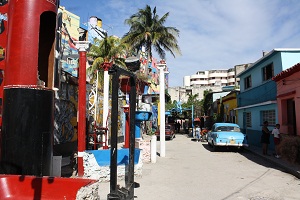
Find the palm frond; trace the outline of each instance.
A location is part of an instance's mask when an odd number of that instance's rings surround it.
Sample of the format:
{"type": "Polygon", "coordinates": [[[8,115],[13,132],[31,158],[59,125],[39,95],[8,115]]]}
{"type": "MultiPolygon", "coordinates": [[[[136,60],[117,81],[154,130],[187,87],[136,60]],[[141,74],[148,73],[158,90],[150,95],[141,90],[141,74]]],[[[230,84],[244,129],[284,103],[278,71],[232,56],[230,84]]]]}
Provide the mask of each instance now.
{"type": "Polygon", "coordinates": [[[164,25],[169,15],[169,12],[165,13],[161,18],[157,15],[157,11],[156,7],[152,10],[150,6],[146,5],[145,9],[139,9],[138,12],[130,16],[130,18],[125,20],[125,24],[128,24],[130,27],[129,32],[123,35],[122,41],[130,46],[130,49],[140,49],[144,46],[151,58],[152,56],[152,46],[161,58],[165,59],[166,55],[166,51],[170,53],[175,57],[175,54],[182,54],[178,44],[177,37],[179,37],[179,30],[174,27],[165,27],[164,25]]]}

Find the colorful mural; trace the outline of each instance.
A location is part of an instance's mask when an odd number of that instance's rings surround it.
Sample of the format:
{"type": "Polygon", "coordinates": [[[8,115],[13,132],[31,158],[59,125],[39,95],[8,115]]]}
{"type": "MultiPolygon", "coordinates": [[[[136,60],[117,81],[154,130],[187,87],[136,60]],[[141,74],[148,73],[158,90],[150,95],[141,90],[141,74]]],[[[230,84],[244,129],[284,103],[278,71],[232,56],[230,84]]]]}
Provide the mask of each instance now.
{"type": "Polygon", "coordinates": [[[78,94],[78,86],[76,85],[71,85],[65,82],[64,81],[61,85],[61,89],[57,92],[58,98],[55,99],[54,126],[54,144],[58,144],[63,143],[76,141],[77,139],[77,106],[78,98],[77,100],[78,94]]]}
{"type": "Polygon", "coordinates": [[[94,16],[92,16],[89,21],[88,24],[88,41],[92,44],[94,44],[94,39],[96,38],[100,40],[101,40],[106,37],[107,37],[107,30],[106,32],[103,28],[102,30],[102,20],[94,16]]]}
{"type": "Polygon", "coordinates": [[[147,85],[144,93],[147,94],[159,94],[159,71],[156,65],[157,60],[154,58],[148,62],[148,67],[147,64],[148,55],[145,51],[145,48],[142,48],[140,54],[140,62],[141,64],[140,69],[140,73],[143,74],[147,68],[149,70],[148,77],[148,82],[150,83],[149,88],[147,85]]]}
{"type": "Polygon", "coordinates": [[[79,33],[80,17],[72,13],[71,13],[64,9],[64,7],[60,7],[58,11],[58,27],[60,35],[60,43],[58,47],[57,48],[59,58],[62,70],[67,72],[71,74],[73,76],[77,77],[78,75],[77,68],[78,70],[78,52],[74,43],[74,41],[78,41],[79,39],[79,33]]]}
{"type": "Polygon", "coordinates": [[[77,78],[73,78],[78,76],[77,70],[78,66],[78,51],[73,41],[77,41],[79,37],[79,30],[80,18],[76,15],[67,11],[63,6],[58,9],[57,23],[58,29],[56,38],[58,42],[57,41],[56,48],[56,68],[62,70],[58,70],[59,75],[60,79],[58,85],[59,89],[56,94],[55,102],[54,121],[54,144],[62,144],[68,142],[73,142],[77,140],[77,117],[78,87],[77,78]]]}

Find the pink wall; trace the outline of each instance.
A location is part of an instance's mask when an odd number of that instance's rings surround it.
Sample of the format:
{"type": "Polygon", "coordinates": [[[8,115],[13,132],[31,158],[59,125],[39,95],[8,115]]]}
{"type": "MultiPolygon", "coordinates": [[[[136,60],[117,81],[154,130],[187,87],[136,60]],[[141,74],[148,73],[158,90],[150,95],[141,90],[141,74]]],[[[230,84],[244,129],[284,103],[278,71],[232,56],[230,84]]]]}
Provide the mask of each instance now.
{"type": "Polygon", "coordinates": [[[297,136],[298,135],[300,135],[300,78],[299,80],[300,75],[300,71],[297,70],[297,71],[289,76],[285,77],[280,80],[276,81],[277,85],[277,94],[278,116],[278,121],[281,125],[280,132],[287,134],[290,133],[291,127],[288,126],[289,120],[291,114],[287,113],[287,109],[288,105],[287,100],[291,99],[295,102],[295,106],[296,120],[297,127],[295,127],[297,136]]]}

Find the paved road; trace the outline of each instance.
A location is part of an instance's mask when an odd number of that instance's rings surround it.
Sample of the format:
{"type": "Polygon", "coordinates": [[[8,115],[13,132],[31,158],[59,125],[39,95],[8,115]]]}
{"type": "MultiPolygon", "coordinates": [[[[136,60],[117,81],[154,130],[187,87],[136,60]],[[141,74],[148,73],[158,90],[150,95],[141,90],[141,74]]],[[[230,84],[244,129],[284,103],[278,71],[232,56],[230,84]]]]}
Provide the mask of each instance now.
{"type": "MultiPolygon", "coordinates": [[[[241,153],[232,151],[218,152],[212,152],[206,143],[196,142],[192,141],[184,135],[177,135],[173,141],[166,141],[166,158],[157,157],[157,164],[144,164],[143,169],[143,177],[135,179],[142,187],[135,189],[135,193],[136,199],[145,200],[217,200],[247,200],[280,200],[284,199],[293,200],[300,199],[300,181],[292,175],[285,173],[283,169],[277,168],[269,162],[247,151],[241,153]]],[[[101,193],[108,194],[109,184],[106,183],[101,186],[101,193]]],[[[160,152],[160,143],[158,140],[157,145],[157,151],[160,152]]],[[[107,195],[101,195],[101,199],[105,199],[107,195]]]]}

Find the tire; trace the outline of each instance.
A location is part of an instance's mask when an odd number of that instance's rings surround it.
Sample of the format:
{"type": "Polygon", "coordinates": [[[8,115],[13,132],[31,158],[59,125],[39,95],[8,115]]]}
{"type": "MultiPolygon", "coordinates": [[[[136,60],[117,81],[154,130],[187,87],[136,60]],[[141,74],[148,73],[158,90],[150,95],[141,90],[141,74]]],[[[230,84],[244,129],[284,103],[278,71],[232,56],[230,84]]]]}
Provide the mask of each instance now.
{"type": "Polygon", "coordinates": [[[238,146],[237,151],[241,153],[242,152],[244,152],[244,147],[239,147],[238,146]]]}
{"type": "Polygon", "coordinates": [[[210,147],[212,147],[212,144],[208,142],[208,141],[207,139],[208,145],[210,147]]]}
{"type": "Polygon", "coordinates": [[[218,151],[218,147],[215,145],[213,144],[215,143],[211,143],[214,145],[212,145],[213,147],[213,151],[216,152],[218,151]]]}

